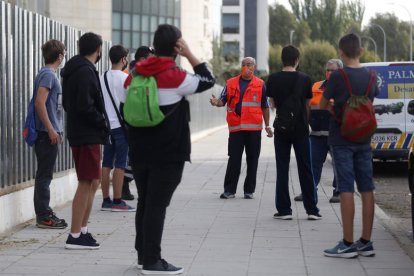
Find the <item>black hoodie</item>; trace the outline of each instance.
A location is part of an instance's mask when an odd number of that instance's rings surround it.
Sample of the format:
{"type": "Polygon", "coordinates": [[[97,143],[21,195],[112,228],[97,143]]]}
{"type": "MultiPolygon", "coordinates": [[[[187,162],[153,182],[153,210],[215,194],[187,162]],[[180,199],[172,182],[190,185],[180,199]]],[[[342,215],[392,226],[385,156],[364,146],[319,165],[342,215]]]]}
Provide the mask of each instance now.
{"type": "Polygon", "coordinates": [[[99,79],[99,75],[94,65],[89,60],[82,56],[78,55],[70,59],[66,64],[61,73],[63,79],[62,90],[62,101],[64,110],[67,112],[66,133],[70,146],[75,146],[89,144],[107,144],[109,140],[109,130],[99,79]]]}

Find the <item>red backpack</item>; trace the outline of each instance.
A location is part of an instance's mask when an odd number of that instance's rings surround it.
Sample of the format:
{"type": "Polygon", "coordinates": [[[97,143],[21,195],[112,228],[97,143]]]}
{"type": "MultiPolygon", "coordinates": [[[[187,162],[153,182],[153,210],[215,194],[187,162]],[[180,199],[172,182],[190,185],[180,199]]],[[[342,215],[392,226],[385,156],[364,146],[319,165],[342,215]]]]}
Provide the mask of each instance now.
{"type": "Polygon", "coordinates": [[[376,132],[377,125],[374,108],[372,102],[368,96],[372,90],[372,86],[376,78],[376,74],[369,70],[369,83],[365,95],[354,95],[352,92],[352,87],[348,77],[343,69],[338,69],[344,81],[350,95],[343,107],[340,130],[343,137],[350,142],[359,143],[369,143],[373,134],[376,132]]]}

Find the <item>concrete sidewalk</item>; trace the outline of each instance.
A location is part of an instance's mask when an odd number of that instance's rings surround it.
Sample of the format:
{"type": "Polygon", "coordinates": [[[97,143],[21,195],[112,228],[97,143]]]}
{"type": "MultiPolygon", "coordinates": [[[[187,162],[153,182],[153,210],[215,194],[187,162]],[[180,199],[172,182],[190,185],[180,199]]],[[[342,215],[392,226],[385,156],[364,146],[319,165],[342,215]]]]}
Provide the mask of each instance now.
{"type": "MultiPolygon", "coordinates": [[[[220,199],[227,160],[227,130],[223,129],[193,143],[192,164],[186,164],[183,180],[175,194],[168,210],[163,240],[163,257],[172,263],[185,268],[185,275],[329,275],[377,275],[401,275],[414,276],[414,263],[404,252],[388,231],[376,220],[374,226],[373,240],[377,255],[372,258],[360,257],[356,259],[338,259],[323,257],[322,250],[335,245],[342,236],[340,220],[339,204],[330,204],[328,200],[332,193],[332,169],[329,163],[325,164],[319,191],[319,206],[323,219],[319,221],[308,221],[302,203],[293,202],[293,197],[300,192],[295,158],[293,152],[291,160],[291,194],[294,219],[290,221],[273,220],[276,169],[274,157],[273,140],[263,136],[255,197],[252,201],[243,199],[242,187],[245,174],[245,163],[239,183],[238,193],[235,199],[225,200],[220,199]]],[[[99,211],[102,197],[98,191],[91,217],[89,228],[101,245],[101,249],[93,251],[64,250],[64,244],[69,230],[46,230],[36,228],[33,223],[0,241],[0,275],[141,275],[136,267],[137,257],[133,246],[135,237],[134,220],[135,213],[115,213],[99,211]]],[[[356,198],[355,238],[359,237],[361,228],[360,199],[356,198]]],[[[70,221],[70,204],[59,210],[58,215],[70,221]]]]}

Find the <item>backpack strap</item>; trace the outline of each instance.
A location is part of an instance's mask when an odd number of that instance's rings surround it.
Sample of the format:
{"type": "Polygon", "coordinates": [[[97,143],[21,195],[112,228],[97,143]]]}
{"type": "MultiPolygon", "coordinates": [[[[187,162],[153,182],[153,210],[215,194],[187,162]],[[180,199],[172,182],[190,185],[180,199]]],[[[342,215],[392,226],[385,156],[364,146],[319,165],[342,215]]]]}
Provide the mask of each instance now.
{"type": "Polygon", "coordinates": [[[376,81],[376,75],[370,68],[369,71],[369,79],[370,77],[367,89],[365,95],[365,96],[369,97],[368,96],[372,89],[372,85],[374,81],[375,79],[376,81]]]}
{"type": "Polygon", "coordinates": [[[338,70],[338,71],[342,77],[345,83],[345,85],[351,97],[352,95],[352,87],[349,79],[347,75],[343,69],[341,68],[339,69],[338,70]]]}
{"type": "Polygon", "coordinates": [[[107,91],[110,97],[112,103],[117,115],[118,119],[119,122],[124,131],[126,131],[126,127],[119,110],[115,103],[114,98],[113,98],[111,90],[110,90],[107,78],[107,72],[108,72],[107,70],[104,74],[104,80],[107,91]]]}

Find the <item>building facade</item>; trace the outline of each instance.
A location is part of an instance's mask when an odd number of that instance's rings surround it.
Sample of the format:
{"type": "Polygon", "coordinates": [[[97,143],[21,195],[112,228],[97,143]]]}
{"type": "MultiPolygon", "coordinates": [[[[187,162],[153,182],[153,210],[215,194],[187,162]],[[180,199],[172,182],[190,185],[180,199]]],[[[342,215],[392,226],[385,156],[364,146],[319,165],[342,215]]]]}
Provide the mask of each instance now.
{"type": "Polygon", "coordinates": [[[226,60],[232,60],[237,59],[240,61],[243,57],[250,56],[255,58],[257,63],[257,70],[262,74],[268,73],[268,62],[269,40],[268,28],[263,28],[263,26],[268,26],[269,22],[268,9],[268,4],[267,0],[223,0],[222,7],[222,25],[223,47],[223,53],[226,60]]]}

